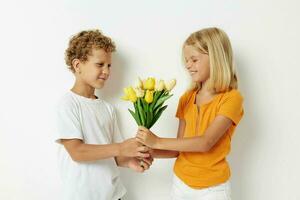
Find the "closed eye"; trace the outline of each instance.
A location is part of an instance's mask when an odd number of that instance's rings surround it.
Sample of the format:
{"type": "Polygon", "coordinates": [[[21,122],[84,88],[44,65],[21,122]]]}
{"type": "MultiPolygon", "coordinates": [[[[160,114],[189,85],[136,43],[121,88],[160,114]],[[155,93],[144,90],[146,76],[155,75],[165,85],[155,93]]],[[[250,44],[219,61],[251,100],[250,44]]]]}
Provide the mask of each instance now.
{"type": "MultiPolygon", "coordinates": [[[[95,64],[99,67],[102,67],[106,64],[102,63],[97,63],[95,64]]],[[[107,64],[108,68],[112,67],[111,66],[111,64],[107,64]]]]}
{"type": "Polygon", "coordinates": [[[190,58],[193,63],[197,63],[195,62],[199,61],[199,58],[195,56],[191,56],[191,58],[190,58]]]}
{"type": "Polygon", "coordinates": [[[104,66],[104,63],[96,63],[97,66],[102,67],[104,66]]]}

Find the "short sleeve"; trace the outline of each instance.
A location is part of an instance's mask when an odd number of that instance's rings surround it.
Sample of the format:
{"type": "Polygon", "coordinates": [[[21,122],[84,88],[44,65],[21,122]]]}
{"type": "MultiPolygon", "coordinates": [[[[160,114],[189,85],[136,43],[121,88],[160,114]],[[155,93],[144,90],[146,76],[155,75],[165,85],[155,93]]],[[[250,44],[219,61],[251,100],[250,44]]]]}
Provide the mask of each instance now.
{"type": "Polygon", "coordinates": [[[113,116],[113,143],[119,143],[123,141],[124,139],[120,132],[120,129],[119,129],[117,117],[115,109],[113,109],[112,118],[113,116]]]}
{"type": "Polygon", "coordinates": [[[194,90],[193,90],[185,92],[182,96],[181,96],[178,104],[176,113],[176,117],[180,119],[184,119],[184,114],[185,116],[184,110],[185,112],[185,107],[186,107],[193,94],[194,90]]]}
{"type": "Polygon", "coordinates": [[[80,122],[79,115],[76,110],[76,107],[71,105],[69,102],[65,102],[63,103],[62,103],[57,106],[56,117],[56,131],[57,133],[56,142],[60,143],[61,139],[79,139],[84,140],[80,122]]]}
{"type": "Polygon", "coordinates": [[[244,113],[243,106],[243,98],[240,93],[236,90],[234,90],[229,92],[228,93],[228,94],[224,96],[225,97],[221,100],[219,110],[217,114],[220,115],[222,115],[231,119],[235,125],[237,125],[241,119],[244,113]]]}
{"type": "Polygon", "coordinates": [[[179,101],[177,108],[176,116],[177,118],[182,119],[184,118],[184,96],[182,96],[179,101]]]}

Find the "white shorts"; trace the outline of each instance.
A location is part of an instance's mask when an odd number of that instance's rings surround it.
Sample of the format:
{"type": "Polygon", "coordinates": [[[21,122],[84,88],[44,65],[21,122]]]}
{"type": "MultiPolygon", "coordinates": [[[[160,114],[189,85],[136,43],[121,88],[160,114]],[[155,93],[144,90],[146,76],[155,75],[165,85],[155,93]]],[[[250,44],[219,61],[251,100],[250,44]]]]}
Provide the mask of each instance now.
{"type": "Polygon", "coordinates": [[[231,191],[230,182],[228,181],[219,185],[214,186],[202,189],[195,189],[188,186],[175,175],[174,174],[173,180],[173,184],[171,192],[171,199],[174,200],[231,200],[231,191]]]}

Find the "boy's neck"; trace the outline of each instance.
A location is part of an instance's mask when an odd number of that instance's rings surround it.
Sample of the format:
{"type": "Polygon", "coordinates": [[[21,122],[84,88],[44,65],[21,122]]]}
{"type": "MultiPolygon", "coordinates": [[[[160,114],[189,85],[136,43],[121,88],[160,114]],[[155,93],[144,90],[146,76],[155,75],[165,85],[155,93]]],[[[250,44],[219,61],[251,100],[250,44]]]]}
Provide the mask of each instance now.
{"type": "Polygon", "coordinates": [[[86,84],[80,83],[76,80],[75,84],[74,85],[71,90],[73,92],[81,96],[83,96],[87,98],[95,99],[98,98],[94,95],[95,89],[96,88],[90,87],[92,86],[86,84]]]}

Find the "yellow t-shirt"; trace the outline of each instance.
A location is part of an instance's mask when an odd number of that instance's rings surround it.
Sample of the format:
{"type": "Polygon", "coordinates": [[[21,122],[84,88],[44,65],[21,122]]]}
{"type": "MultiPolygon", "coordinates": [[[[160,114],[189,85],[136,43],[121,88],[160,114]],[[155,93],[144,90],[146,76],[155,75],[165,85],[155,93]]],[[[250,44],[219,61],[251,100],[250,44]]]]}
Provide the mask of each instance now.
{"type": "Polygon", "coordinates": [[[193,188],[199,189],[212,186],[226,182],[230,176],[230,169],[226,159],[226,157],[230,151],[231,142],[231,138],[236,127],[243,115],[243,98],[238,90],[233,90],[226,92],[217,94],[211,101],[201,106],[199,112],[195,101],[197,90],[192,90],[185,93],[180,99],[177,110],[176,116],[180,119],[184,119],[186,123],[184,134],[184,137],[194,137],[203,135],[205,131],[218,114],[228,117],[233,121],[233,125],[228,130],[208,152],[180,152],[174,166],[174,172],[178,178],[180,178],[184,183],[193,188]],[[196,127],[196,121],[200,122],[196,127]]]}

